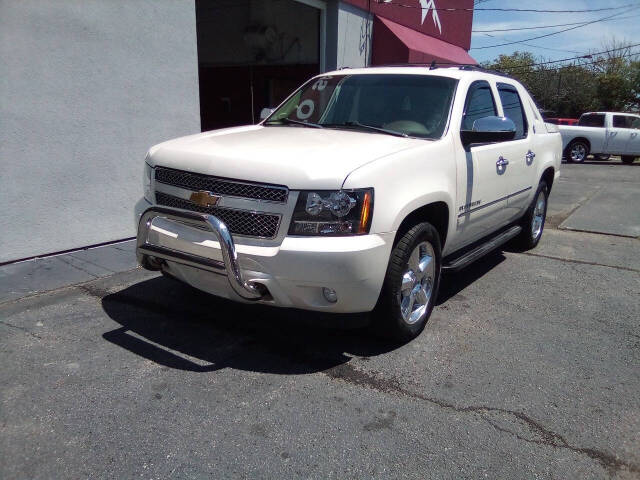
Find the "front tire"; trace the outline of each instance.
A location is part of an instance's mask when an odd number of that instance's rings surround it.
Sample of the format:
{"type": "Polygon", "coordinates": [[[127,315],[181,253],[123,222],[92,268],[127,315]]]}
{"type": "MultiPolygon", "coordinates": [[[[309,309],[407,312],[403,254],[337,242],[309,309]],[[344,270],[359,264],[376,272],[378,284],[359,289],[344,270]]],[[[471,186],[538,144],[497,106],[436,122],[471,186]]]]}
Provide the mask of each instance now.
{"type": "Polygon", "coordinates": [[[546,219],[547,206],[549,190],[545,180],[540,182],[532,203],[523,217],[520,222],[522,230],[516,239],[518,246],[525,251],[536,247],[542,235],[546,219]]]}
{"type": "Polygon", "coordinates": [[[635,157],[633,156],[622,156],[621,159],[623,163],[629,165],[633,163],[635,159],[635,157]]]}
{"type": "Polygon", "coordinates": [[[577,163],[583,163],[586,159],[589,154],[589,145],[585,141],[581,140],[573,140],[569,145],[567,149],[567,157],[570,162],[577,163]]]}
{"type": "Polygon", "coordinates": [[[391,338],[397,341],[406,342],[418,336],[424,328],[432,312],[439,288],[442,262],[440,237],[436,229],[427,222],[415,225],[403,235],[392,250],[386,275],[378,303],[374,312],[374,324],[378,333],[386,339],[391,338]]]}

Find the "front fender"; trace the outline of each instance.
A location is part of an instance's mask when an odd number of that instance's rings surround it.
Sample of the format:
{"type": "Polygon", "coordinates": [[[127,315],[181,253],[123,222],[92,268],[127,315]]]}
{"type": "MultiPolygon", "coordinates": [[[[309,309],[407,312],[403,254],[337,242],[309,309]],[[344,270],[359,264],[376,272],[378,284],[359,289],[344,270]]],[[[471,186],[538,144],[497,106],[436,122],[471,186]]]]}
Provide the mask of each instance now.
{"type": "Polygon", "coordinates": [[[437,141],[425,141],[425,146],[400,152],[394,155],[370,163],[351,172],[344,182],[344,188],[360,188],[373,186],[375,191],[373,215],[371,233],[380,233],[396,231],[406,216],[418,208],[434,202],[444,202],[449,210],[449,231],[451,231],[452,212],[455,212],[456,172],[454,149],[450,138],[437,141]]]}
{"type": "Polygon", "coordinates": [[[451,227],[451,222],[452,212],[455,212],[453,199],[449,193],[444,191],[435,191],[427,194],[421,195],[408,201],[400,208],[396,212],[393,216],[393,222],[390,231],[397,231],[403,221],[413,212],[427,205],[437,203],[446,203],[449,214],[448,231],[451,227]]]}

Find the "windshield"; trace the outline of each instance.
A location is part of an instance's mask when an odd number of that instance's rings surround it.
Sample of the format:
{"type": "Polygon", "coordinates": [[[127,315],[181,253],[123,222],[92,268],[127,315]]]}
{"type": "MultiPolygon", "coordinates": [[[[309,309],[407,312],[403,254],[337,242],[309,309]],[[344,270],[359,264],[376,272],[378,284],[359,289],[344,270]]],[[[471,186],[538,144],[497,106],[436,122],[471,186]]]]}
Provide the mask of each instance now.
{"type": "Polygon", "coordinates": [[[457,80],[445,77],[420,75],[378,74],[361,74],[359,75],[336,75],[317,78],[304,85],[267,119],[264,125],[285,125],[353,129],[415,137],[434,139],[442,137],[447,124],[451,104],[457,80]]]}

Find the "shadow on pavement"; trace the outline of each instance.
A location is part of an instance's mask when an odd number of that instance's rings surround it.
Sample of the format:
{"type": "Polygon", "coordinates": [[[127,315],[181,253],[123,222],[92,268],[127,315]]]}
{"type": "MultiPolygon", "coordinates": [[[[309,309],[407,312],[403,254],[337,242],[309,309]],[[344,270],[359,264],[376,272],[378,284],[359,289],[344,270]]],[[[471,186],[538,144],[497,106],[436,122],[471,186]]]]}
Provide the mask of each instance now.
{"type": "Polygon", "coordinates": [[[600,160],[590,159],[584,161],[580,163],[567,162],[564,158],[561,163],[569,165],[617,165],[626,167],[629,166],[640,166],[640,164],[637,160],[630,164],[625,164],[619,159],[600,160]]]}
{"type": "Polygon", "coordinates": [[[257,305],[245,305],[214,297],[171,279],[158,277],[131,286],[119,292],[105,296],[101,301],[104,311],[123,327],[107,332],[103,336],[106,340],[158,364],[172,368],[197,372],[206,372],[226,368],[281,374],[302,374],[325,370],[350,361],[352,356],[369,357],[390,351],[395,347],[374,338],[362,327],[368,324],[368,315],[324,315],[310,312],[257,305]]]}
{"type": "MultiPolygon", "coordinates": [[[[369,314],[348,315],[328,314],[256,305],[240,304],[215,297],[168,278],[158,277],[132,285],[122,291],[102,297],[102,309],[122,327],[103,334],[104,339],[144,358],[170,368],[195,372],[209,372],[224,368],[279,374],[303,374],[321,371],[349,362],[352,357],[370,357],[389,352],[400,345],[376,339],[365,327],[369,324],[369,314]]],[[[496,251],[461,272],[443,276],[437,305],[442,304],[499,264],[506,258],[496,251]]]]}
{"type": "Polygon", "coordinates": [[[444,274],[442,278],[440,288],[436,305],[441,305],[443,304],[490,271],[501,263],[507,259],[503,254],[502,250],[498,249],[481,258],[466,268],[458,272],[444,274]]]}

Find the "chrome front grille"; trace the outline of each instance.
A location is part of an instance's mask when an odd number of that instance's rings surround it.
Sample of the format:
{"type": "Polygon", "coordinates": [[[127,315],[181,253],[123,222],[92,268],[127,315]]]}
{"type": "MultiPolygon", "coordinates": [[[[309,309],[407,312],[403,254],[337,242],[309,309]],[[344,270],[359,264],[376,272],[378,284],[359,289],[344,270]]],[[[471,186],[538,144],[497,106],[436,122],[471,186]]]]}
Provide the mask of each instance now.
{"type": "Polygon", "coordinates": [[[197,191],[201,190],[210,192],[217,195],[243,198],[282,203],[287,201],[288,193],[288,189],[283,186],[263,185],[232,180],[201,174],[189,172],[163,167],[155,167],[155,180],[158,182],[178,187],[197,191]]]}
{"type": "Polygon", "coordinates": [[[232,234],[272,239],[277,235],[280,222],[281,216],[277,214],[257,212],[212,206],[213,207],[205,207],[194,203],[188,200],[171,195],[162,192],[156,191],[155,195],[157,204],[163,206],[209,214],[217,217],[227,225],[232,234]]]}

